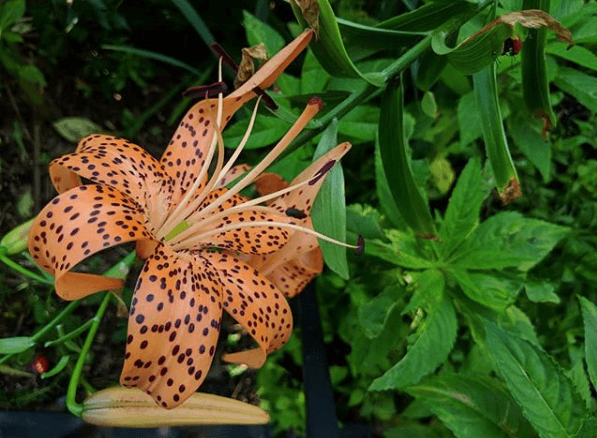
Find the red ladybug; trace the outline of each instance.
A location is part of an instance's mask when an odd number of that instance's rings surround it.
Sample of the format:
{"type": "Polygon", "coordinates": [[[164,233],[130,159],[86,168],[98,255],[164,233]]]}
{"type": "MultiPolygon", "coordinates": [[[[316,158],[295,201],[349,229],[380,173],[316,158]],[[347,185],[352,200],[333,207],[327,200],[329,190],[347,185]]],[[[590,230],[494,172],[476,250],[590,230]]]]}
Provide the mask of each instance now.
{"type": "Polygon", "coordinates": [[[507,55],[514,56],[518,54],[522,49],[522,41],[518,36],[514,38],[508,38],[504,41],[502,55],[507,55]]]}
{"type": "Polygon", "coordinates": [[[42,374],[46,372],[48,370],[49,366],[49,362],[48,358],[44,355],[38,355],[33,361],[30,366],[32,370],[38,374],[42,374]]]}

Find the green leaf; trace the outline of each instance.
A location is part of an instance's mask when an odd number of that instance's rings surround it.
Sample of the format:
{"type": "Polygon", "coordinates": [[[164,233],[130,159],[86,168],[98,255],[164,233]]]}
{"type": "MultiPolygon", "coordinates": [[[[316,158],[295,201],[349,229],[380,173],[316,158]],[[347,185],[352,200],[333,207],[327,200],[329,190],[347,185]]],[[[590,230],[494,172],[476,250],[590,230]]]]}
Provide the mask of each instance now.
{"type": "Polygon", "coordinates": [[[567,46],[560,42],[549,44],[546,48],[546,53],[550,54],[575,63],[583,67],[586,67],[597,71],[597,56],[591,51],[581,46],[576,45],[568,50],[567,46]]]}
{"type": "Polygon", "coordinates": [[[581,307],[584,325],[585,339],[585,359],[587,364],[587,368],[593,387],[597,389],[597,306],[586,298],[579,295],[578,297],[581,307]]]}
{"type": "Polygon", "coordinates": [[[34,84],[42,87],[46,87],[46,81],[44,76],[42,72],[36,66],[29,64],[31,65],[20,66],[18,70],[18,74],[19,78],[32,84],[34,84]]]}
{"type": "Polygon", "coordinates": [[[25,0],[10,0],[1,5],[0,6],[0,33],[9,27],[24,16],[26,3],[25,4],[25,0]]]}
{"type": "Polygon", "coordinates": [[[355,145],[363,142],[369,142],[375,137],[379,121],[379,111],[378,107],[362,105],[356,107],[348,113],[340,120],[338,128],[339,133],[348,137],[355,145]]]}
{"type": "Polygon", "coordinates": [[[444,277],[439,271],[427,271],[429,279],[426,283],[421,282],[420,287],[424,288],[433,285],[425,292],[431,294],[443,294],[443,298],[435,308],[426,309],[428,314],[419,326],[416,333],[417,337],[401,360],[370,385],[369,390],[374,391],[396,389],[415,384],[424,376],[431,373],[447,359],[456,338],[457,324],[456,314],[448,295],[443,292],[444,284],[439,285],[437,281],[438,276],[444,277]]]}
{"type": "Polygon", "coordinates": [[[582,399],[575,390],[563,371],[546,352],[539,347],[505,332],[492,323],[485,324],[487,339],[487,346],[496,363],[500,375],[505,380],[510,391],[514,398],[521,407],[525,416],[539,433],[542,438],[569,438],[576,437],[582,427],[587,415],[582,399]]]}
{"type": "Polygon", "coordinates": [[[497,381],[486,376],[478,375],[467,375],[452,373],[444,373],[438,376],[434,376],[417,385],[404,388],[407,392],[426,404],[434,414],[438,416],[452,431],[458,438],[502,438],[513,437],[530,438],[537,435],[524,417],[520,408],[501,384],[497,381]]]}
{"type": "Polygon", "coordinates": [[[592,77],[580,71],[565,67],[560,67],[557,75],[554,81],[557,87],[573,96],[583,105],[593,112],[597,112],[597,78],[592,77]]]}
{"type": "Polygon", "coordinates": [[[353,204],[348,206],[346,211],[347,217],[347,232],[351,232],[357,236],[362,235],[365,240],[372,239],[385,239],[384,230],[380,224],[381,216],[377,210],[367,205],[362,206],[358,204],[353,204]]]}
{"type": "Polygon", "coordinates": [[[402,216],[409,226],[419,235],[428,238],[433,238],[437,234],[428,204],[421,194],[414,178],[410,162],[407,155],[403,111],[403,87],[402,82],[391,81],[387,86],[382,98],[379,122],[379,135],[380,155],[389,188],[395,203],[402,216]]]}
{"type": "MultiPolygon", "coordinates": [[[[277,118],[264,116],[256,117],[250,138],[244,149],[255,149],[268,146],[276,142],[286,134],[291,124],[277,118]]],[[[236,148],[241,141],[245,134],[251,118],[247,117],[233,124],[223,132],[223,136],[226,147],[231,148],[236,148]]]]}
{"type": "Polygon", "coordinates": [[[442,242],[442,254],[448,255],[459,245],[463,242],[472,231],[476,228],[479,223],[479,217],[482,204],[490,192],[490,187],[486,180],[482,177],[480,161],[476,158],[472,158],[463,170],[456,184],[451,196],[439,234],[442,242]]]}
{"type": "MultiPolygon", "coordinates": [[[[550,102],[549,83],[547,73],[547,66],[545,52],[545,46],[547,35],[547,28],[540,28],[538,29],[529,29],[527,38],[525,38],[524,47],[521,53],[522,78],[523,96],[527,110],[532,117],[542,119],[544,126],[545,135],[547,136],[547,131],[554,127],[556,123],[556,118],[550,102]]],[[[525,0],[523,3],[523,9],[536,9],[543,10],[549,13],[550,0],[525,0]]]]}
{"type": "Polygon", "coordinates": [[[392,311],[398,300],[404,293],[404,289],[397,286],[387,286],[380,294],[364,305],[360,307],[358,313],[359,317],[359,321],[364,330],[365,336],[371,339],[379,336],[385,325],[388,317],[392,311]]]}
{"type": "Polygon", "coordinates": [[[467,146],[475,140],[482,137],[483,133],[482,128],[482,121],[481,114],[477,109],[477,105],[474,92],[470,92],[462,96],[459,101],[457,111],[459,125],[460,139],[460,143],[463,148],[467,146]]]}
{"type": "MultiPolygon", "coordinates": [[[[364,80],[375,86],[380,87],[384,85],[383,80],[376,75],[362,74],[349,57],[344,46],[336,18],[330,5],[328,0],[318,0],[319,10],[319,33],[318,38],[310,43],[311,48],[317,59],[326,72],[332,76],[337,77],[359,78],[364,80]]],[[[290,3],[300,24],[306,27],[307,25],[297,5],[293,2],[290,3]]]]}
{"type": "Polygon", "coordinates": [[[376,27],[380,28],[414,32],[425,32],[435,30],[449,20],[458,15],[467,15],[471,14],[478,8],[482,7],[482,5],[477,6],[465,1],[450,1],[444,2],[439,1],[426,4],[411,12],[398,15],[376,25],[376,27]]]}
{"type": "Polygon", "coordinates": [[[251,47],[262,43],[266,46],[268,57],[270,57],[279,52],[285,46],[285,42],[281,35],[268,25],[255,17],[244,9],[243,14],[243,24],[246,30],[247,41],[251,47]]]}
{"type": "Polygon", "coordinates": [[[508,118],[508,131],[516,145],[539,171],[542,175],[543,181],[547,183],[551,180],[552,166],[552,146],[533,128],[533,124],[525,117],[519,115],[508,118]]]}
{"type": "Polygon", "coordinates": [[[190,3],[186,0],[172,0],[172,2],[179,9],[182,14],[189,22],[194,28],[206,45],[209,45],[212,41],[216,41],[214,37],[205,23],[201,18],[197,12],[190,3]]]}
{"type": "Polygon", "coordinates": [[[65,117],[54,122],[53,125],[56,130],[62,137],[71,142],[77,143],[84,137],[93,133],[98,133],[105,132],[101,127],[90,120],[82,117],[65,117]]]}
{"type": "Polygon", "coordinates": [[[376,187],[377,194],[382,208],[391,223],[396,227],[404,230],[407,226],[395,202],[390,190],[383,166],[379,144],[378,137],[376,134],[375,149],[375,165],[376,187]]]}
{"type": "Polygon", "coordinates": [[[304,61],[300,78],[301,84],[301,94],[307,94],[320,93],[326,89],[326,86],[331,77],[320,65],[312,50],[307,50],[304,61]]]}
{"type": "Polygon", "coordinates": [[[549,253],[558,242],[569,232],[568,228],[535,219],[526,218],[516,212],[501,212],[482,223],[456,252],[450,261],[451,265],[464,269],[482,270],[501,269],[511,266],[521,271],[528,271],[549,253]]]}
{"type": "Polygon", "coordinates": [[[560,302],[560,297],[554,292],[556,287],[553,283],[542,281],[537,281],[527,280],[524,284],[526,293],[528,298],[533,302],[549,302],[557,304],[561,303],[560,302]]]}
{"type": "MultiPolygon", "coordinates": [[[[314,202],[312,218],[314,228],[319,232],[340,242],[346,242],[346,212],[344,188],[344,178],[341,163],[336,163],[333,168],[328,174],[314,202]]],[[[344,279],[349,279],[349,273],[345,247],[318,239],[323,255],[324,260],[328,267],[344,279]]],[[[314,162],[337,145],[338,120],[334,119],[323,133],[313,157],[314,162]]]]}
{"type": "Polygon", "coordinates": [[[386,237],[390,242],[388,243],[377,240],[371,240],[366,243],[365,248],[366,254],[373,255],[396,265],[412,269],[425,269],[433,267],[434,263],[431,261],[431,255],[423,253],[417,239],[410,233],[391,229],[386,231],[386,237]]]}
{"type": "Polygon", "coordinates": [[[13,337],[7,338],[0,339],[0,354],[15,354],[20,353],[27,350],[35,345],[35,341],[30,337],[13,337]]]}
{"type": "Polygon", "coordinates": [[[504,203],[508,203],[522,196],[517,174],[510,153],[503,125],[497,89],[495,63],[473,75],[474,91],[477,104],[477,110],[481,115],[483,135],[488,158],[494,175],[499,195],[504,203]]]}
{"type": "Polygon", "coordinates": [[[485,306],[499,310],[503,310],[515,301],[516,297],[522,286],[521,282],[514,279],[502,276],[495,272],[491,273],[469,272],[458,269],[450,269],[449,271],[453,276],[466,295],[473,300],[485,306]]]}
{"type": "Polygon", "coordinates": [[[103,49],[117,51],[126,53],[130,53],[136,55],[166,63],[170,65],[184,69],[200,77],[201,72],[193,67],[183,62],[171,57],[158,53],[151,51],[140,49],[134,47],[111,45],[102,45],[101,48],[103,49]]]}
{"type": "Polygon", "coordinates": [[[439,116],[439,112],[435,98],[434,94],[430,91],[426,91],[421,102],[421,108],[424,114],[428,115],[429,117],[436,118],[439,116]]]}
{"type": "Polygon", "coordinates": [[[337,18],[337,22],[346,46],[350,49],[354,48],[369,49],[373,52],[389,49],[396,49],[402,47],[409,47],[417,43],[426,32],[412,32],[398,31],[376,27],[368,26],[337,18]]]}

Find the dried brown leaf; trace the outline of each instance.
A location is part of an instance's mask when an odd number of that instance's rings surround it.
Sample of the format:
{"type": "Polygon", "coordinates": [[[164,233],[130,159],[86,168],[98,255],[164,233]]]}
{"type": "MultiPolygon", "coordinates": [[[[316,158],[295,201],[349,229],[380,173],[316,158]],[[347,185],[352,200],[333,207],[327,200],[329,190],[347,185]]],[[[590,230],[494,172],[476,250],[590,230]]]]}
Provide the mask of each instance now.
{"type": "Polygon", "coordinates": [[[255,72],[255,65],[254,60],[267,60],[267,50],[264,44],[260,42],[260,44],[247,48],[242,48],[242,59],[237,72],[234,82],[235,89],[239,88],[243,84],[252,77],[255,72]]]}
{"type": "Polygon", "coordinates": [[[319,31],[319,6],[317,0],[293,0],[296,5],[300,8],[303,17],[309,26],[314,30],[316,37],[318,37],[319,31]]]}
{"type": "Polygon", "coordinates": [[[472,40],[494,28],[499,25],[506,25],[513,29],[516,24],[520,25],[527,28],[540,28],[544,27],[555,33],[557,40],[569,43],[569,48],[574,45],[571,33],[568,29],[563,26],[556,20],[544,11],[535,9],[528,10],[518,11],[503,15],[487,25],[471,36],[466,41],[472,40]]]}

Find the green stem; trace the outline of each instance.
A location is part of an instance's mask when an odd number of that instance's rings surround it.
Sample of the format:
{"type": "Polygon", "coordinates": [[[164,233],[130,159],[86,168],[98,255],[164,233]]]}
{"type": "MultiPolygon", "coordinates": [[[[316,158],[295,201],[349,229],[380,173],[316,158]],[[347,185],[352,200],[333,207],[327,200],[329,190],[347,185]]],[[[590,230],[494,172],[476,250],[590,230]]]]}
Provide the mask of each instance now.
{"type": "Polygon", "coordinates": [[[59,344],[60,344],[73,338],[79,335],[84,332],[90,327],[97,317],[95,316],[87,321],[81,326],[67,334],[64,335],[55,340],[49,341],[44,344],[45,348],[59,344]]]}
{"type": "Polygon", "coordinates": [[[86,338],[80,354],[73,370],[67,391],[66,400],[66,405],[69,411],[78,417],[81,417],[83,409],[82,405],[76,402],[76,394],[85,360],[97,333],[102,318],[106,310],[111,297],[110,292],[106,292],[95,317],[91,319],[92,323],[86,338]]]}
{"type": "MultiPolygon", "coordinates": [[[[32,341],[36,341],[41,338],[51,330],[75,309],[81,302],[81,300],[77,300],[68,304],[57,316],[31,337],[32,341]]],[[[14,356],[16,354],[9,354],[0,358],[0,364],[4,363],[14,356]]]]}
{"type": "Polygon", "coordinates": [[[53,282],[28,270],[12,260],[4,254],[0,253],[0,261],[14,270],[39,282],[43,284],[49,285],[53,285],[53,282]]]}
{"type": "Polygon", "coordinates": [[[422,40],[410,49],[395,61],[383,70],[380,73],[386,83],[392,78],[403,72],[407,68],[427,50],[431,47],[432,36],[428,35],[422,40]]]}

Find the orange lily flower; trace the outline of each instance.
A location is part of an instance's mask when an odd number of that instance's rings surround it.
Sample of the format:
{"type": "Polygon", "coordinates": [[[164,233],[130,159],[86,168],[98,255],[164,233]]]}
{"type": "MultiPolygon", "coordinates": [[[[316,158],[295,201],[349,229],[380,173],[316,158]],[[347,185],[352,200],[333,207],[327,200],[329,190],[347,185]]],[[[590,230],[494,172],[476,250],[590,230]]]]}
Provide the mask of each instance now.
{"type": "MultiPolygon", "coordinates": [[[[319,98],[312,99],[289,131],[266,157],[229,190],[222,186],[233,177],[233,164],[247,140],[251,127],[226,165],[221,131],[234,112],[256,95],[254,88],[266,89],[310,41],[313,32],[305,31],[269,61],[246,83],[228,96],[199,101],[185,115],[160,161],[127,140],[104,135],[92,135],[82,140],[74,153],[55,159],[50,166],[50,177],[59,194],[38,214],[29,237],[29,251],[39,266],[54,276],[57,295],[67,300],[79,299],[96,292],[122,287],[121,280],[71,270],[82,260],[108,247],[134,241],[139,256],[146,260],[136,285],[130,311],[126,352],[120,382],[125,386],[141,388],[165,408],[175,408],[193,394],[205,378],[214,356],[223,309],[235,318],[257,342],[258,348],[226,356],[228,361],[261,367],[267,354],[279,348],[288,340],[292,327],[292,317],[286,299],[274,284],[237,256],[273,254],[281,250],[298,234],[314,232],[284,210],[283,201],[309,206],[330,168],[349,148],[350,144],[342,144],[333,150],[299,182],[277,192],[250,201],[240,195],[287,146],[322,107],[319,98]],[[214,170],[211,177],[207,174],[216,155],[214,170]],[[278,200],[276,206],[263,206],[269,200],[278,200]],[[90,184],[82,185],[80,177],[90,180],[90,184]]],[[[250,122],[252,127],[256,115],[257,105],[250,122]]]]}

